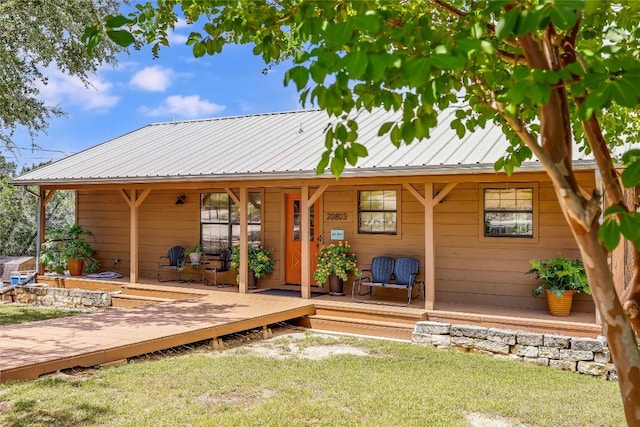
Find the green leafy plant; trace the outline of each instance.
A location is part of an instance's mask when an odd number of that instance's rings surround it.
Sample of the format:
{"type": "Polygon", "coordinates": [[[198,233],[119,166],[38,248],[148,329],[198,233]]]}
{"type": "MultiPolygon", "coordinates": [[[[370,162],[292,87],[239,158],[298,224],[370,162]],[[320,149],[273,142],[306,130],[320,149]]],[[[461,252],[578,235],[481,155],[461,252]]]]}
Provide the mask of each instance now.
{"type": "Polygon", "coordinates": [[[537,296],[548,290],[559,296],[566,290],[572,290],[577,293],[591,294],[590,288],[583,264],[579,259],[569,260],[559,253],[557,258],[549,258],[542,260],[529,260],[532,268],[525,274],[535,274],[538,280],[538,284],[531,292],[533,296],[537,296]]]}
{"type": "Polygon", "coordinates": [[[67,260],[83,260],[85,271],[89,273],[97,271],[100,267],[99,263],[93,256],[95,252],[91,246],[84,238],[89,237],[95,238],[91,231],[84,229],[82,225],[76,224],[70,226],[52,230],[48,233],[45,242],[42,244],[39,262],[47,269],[55,272],[59,274],[63,274],[67,268],[67,260]]]}
{"type": "MultiPolygon", "coordinates": [[[[273,249],[264,249],[260,247],[249,246],[248,256],[249,268],[254,272],[257,279],[262,278],[273,272],[273,267],[276,261],[271,257],[272,255],[273,249]]],[[[232,249],[232,253],[230,265],[230,269],[234,270],[238,270],[240,266],[240,250],[239,246],[234,246],[232,249]]]]}
{"type": "Polygon", "coordinates": [[[327,282],[330,275],[334,274],[343,280],[347,280],[349,271],[357,272],[357,259],[354,253],[350,253],[350,244],[346,241],[341,241],[337,244],[331,244],[328,246],[323,246],[318,253],[317,258],[317,266],[314,274],[314,278],[319,286],[323,286],[327,282]]]}
{"type": "Polygon", "coordinates": [[[198,244],[192,248],[185,249],[185,256],[187,256],[193,253],[202,253],[202,248],[200,244],[198,244]]]}
{"type": "Polygon", "coordinates": [[[199,243],[198,243],[195,247],[186,249],[184,253],[185,259],[189,257],[189,261],[193,264],[195,264],[199,263],[203,254],[202,249],[199,243]]]}

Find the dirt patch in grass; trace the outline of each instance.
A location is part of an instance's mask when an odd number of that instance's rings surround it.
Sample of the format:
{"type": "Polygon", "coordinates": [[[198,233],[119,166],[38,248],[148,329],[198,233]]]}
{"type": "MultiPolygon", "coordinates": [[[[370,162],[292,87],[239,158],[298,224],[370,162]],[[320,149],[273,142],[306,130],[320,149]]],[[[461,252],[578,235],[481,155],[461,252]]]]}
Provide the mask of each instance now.
{"type": "Polygon", "coordinates": [[[281,335],[265,340],[251,343],[242,347],[236,347],[226,352],[222,352],[221,355],[226,356],[233,356],[239,354],[252,355],[262,357],[281,359],[294,358],[300,358],[314,360],[318,360],[338,355],[346,355],[367,356],[371,355],[363,349],[351,345],[338,342],[333,343],[310,345],[309,344],[301,345],[309,333],[295,332],[281,335]]]}
{"type": "MultiPolygon", "coordinates": [[[[467,421],[471,427],[513,427],[516,425],[506,418],[493,415],[489,415],[480,413],[466,413],[465,416],[467,421]]],[[[523,424],[518,424],[517,427],[527,427],[523,424]]]]}
{"type": "Polygon", "coordinates": [[[207,393],[196,398],[196,400],[206,407],[214,407],[222,405],[245,408],[248,408],[265,402],[275,394],[274,391],[265,389],[260,391],[260,394],[252,396],[241,390],[237,390],[230,392],[211,395],[207,393]]]}

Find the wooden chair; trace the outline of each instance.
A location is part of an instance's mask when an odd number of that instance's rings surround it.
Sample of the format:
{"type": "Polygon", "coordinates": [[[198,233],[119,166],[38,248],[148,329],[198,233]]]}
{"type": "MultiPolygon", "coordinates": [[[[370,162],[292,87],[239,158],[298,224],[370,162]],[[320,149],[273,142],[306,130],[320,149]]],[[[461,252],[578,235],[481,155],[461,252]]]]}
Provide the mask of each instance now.
{"type": "Polygon", "coordinates": [[[170,248],[166,256],[159,257],[157,275],[159,282],[176,281],[180,281],[180,271],[184,270],[185,254],[185,249],[180,246],[175,246],[170,248]],[[175,279],[163,279],[162,274],[167,272],[167,271],[175,272],[175,279]]]}

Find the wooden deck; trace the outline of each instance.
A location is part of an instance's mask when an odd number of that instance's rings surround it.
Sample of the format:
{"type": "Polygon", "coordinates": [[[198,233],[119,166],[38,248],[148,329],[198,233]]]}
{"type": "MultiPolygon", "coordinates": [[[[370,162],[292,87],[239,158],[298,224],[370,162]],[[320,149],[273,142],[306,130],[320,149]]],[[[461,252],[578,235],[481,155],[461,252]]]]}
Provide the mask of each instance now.
{"type": "Polygon", "coordinates": [[[424,310],[422,300],[415,301],[408,307],[353,303],[350,296],[316,295],[308,300],[292,297],[266,295],[260,292],[239,295],[236,287],[217,288],[191,283],[135,284],[125,281],[100,281],[77,279],[67,279],[56,282],[37,279],[55,286],[116,291],[114,305],[122,308],[87,315],[2,327],[0,338],[0,381],[35,378],[45,373],[80,366],[94,366],[115,363],[136,356],[177,346],[210,339],[215,346],[219,337],[284,321],[293,321],[299,325],[315,329],[410,340],[415,322],[425,320],[532,331],[574,336],[595,337],[602,333],[593,313],[574,313],[568,318],[558,318],[541,311],[509,309],[499,307],[455,304],[437,304],[435,310],[424,310]]]}
{"type": "Polygon", "coordinates": [[[217,340],[220,336],[264,326],[312,314],[316,311],[311,302],[299,299],[256,295],[242,295],[226,292],[208,292],[204,294],[194,293],[192,298],[71,317],[2,327],[0,338],[0,382],[12,380],[35,378],[45,373],[78,366],[88,367],[111,363],[151,352],[209,339],[217,340]]]}

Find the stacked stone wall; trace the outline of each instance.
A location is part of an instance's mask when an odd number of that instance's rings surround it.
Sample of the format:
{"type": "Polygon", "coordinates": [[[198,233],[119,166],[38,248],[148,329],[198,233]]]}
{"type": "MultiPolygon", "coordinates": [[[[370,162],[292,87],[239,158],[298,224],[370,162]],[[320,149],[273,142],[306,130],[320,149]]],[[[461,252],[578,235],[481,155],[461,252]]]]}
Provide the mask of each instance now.
{"type": "Polygon", "coordinates": [[[32,305],[49,306],[72,308],[80,308],[84,309],[91,308],[104,308],[111,307],[111,296],[108,292],[102,291],[76,289],[54,288],[43,286],[21,286],[14,289],[15,294],[14,301],[20,303],[32,305]]]}
{"type": "Polygon", "coordinates": [[[489,328],[472,325],[463,325],[426,321],[416,322],[412,339],[414,343],[439,348],[449,348],[467,352],[471,352],[565,370],[593,376],[613,381],[617,380],[616,368],[611,361],[609,349],[605,338],[601,336],[595,339],[574,337],[494,328],[489,328]]]}

